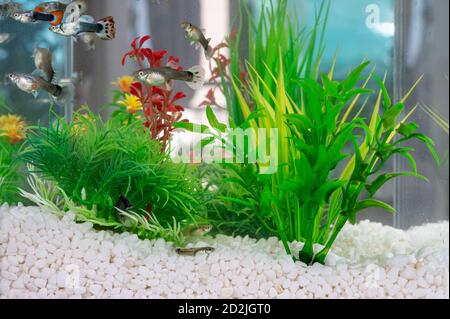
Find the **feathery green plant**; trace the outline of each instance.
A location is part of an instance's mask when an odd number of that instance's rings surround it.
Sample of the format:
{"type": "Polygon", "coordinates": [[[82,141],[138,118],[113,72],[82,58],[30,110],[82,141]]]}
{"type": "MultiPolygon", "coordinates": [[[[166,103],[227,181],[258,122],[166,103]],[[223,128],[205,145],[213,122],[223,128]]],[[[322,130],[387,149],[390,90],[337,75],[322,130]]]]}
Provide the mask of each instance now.
{"type": "Polygon", "coordinates": [[[35,127],[30,132],[25,151],[21,155],[22,159],[34,167],[32,173],[40,178],[51,182],[58,188],[65,204],[60,209],[75,211],[80,221],[90,221],[100,226],[135,232],[142,238],[167,237],[155,232],[154,227],[160,228],[162,224],[165,230],[174,233],[185,224],[197,223],[196,211],[202,206],[199,200],[201,185],[188,166],[172,163],[167,153],[162,155],[159,142],[150,140],[140,122],[125,125],[119,120],[113,119],[105,122],[86,109],[84,115],[76,114],[74,123],[66,124],[63,119],[59,118],[47,128],[35,127]]]}

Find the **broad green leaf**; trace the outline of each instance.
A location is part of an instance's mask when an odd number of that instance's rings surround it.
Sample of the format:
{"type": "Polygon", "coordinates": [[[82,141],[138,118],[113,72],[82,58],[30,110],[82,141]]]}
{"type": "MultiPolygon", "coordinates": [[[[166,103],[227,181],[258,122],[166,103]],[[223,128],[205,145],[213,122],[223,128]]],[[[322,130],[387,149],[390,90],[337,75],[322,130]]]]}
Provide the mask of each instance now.
{"type": "Polygon", "coordinates": [[[206,111],[207,118],[211,127],[220,131],[220,132],[225,133],[227,126],[224,124],[219,122],[214,112],[211,107],[212,106],[207,106],[206,111]]]}
{"type": "Polygon", "coordinates": [[[419,127],[420,126],[416,123],[413,122],[406,124],[401,123],[399,129],[398,127],[397,132],[403,136],[407,137],[416,132],[419,127]]]}
{"type": "Polygon", "coordinates": [[[200,142],[200,147],[203,148],[209,145],[214,142],[216,138],[214,137],[209,137],[202,139],[200,142]]]}
{"type": "Polygon", "coordinates": [[[392,129],[396,126],[396,121],[399,116],[403,111],[405,106],[401,103],[399,103],[390,108],[384,112],[382,119],[383,123],[383,127],[387,130],[392,129]]]}
{"type": "Polygon", "coordinates": [[[392,206],[388,204],[378,200],[372,199],[367,199],[360,202],[356,205],[356,210],[357,212],[370,208],[380,208],[387,211],[391,213],[395,213],[396,211],[392,206]]]}
{"type": "Polygon", "coordinates": [[[359,66],[351,72],[348,76],[341,84],[342,88],[344,92],[348,91],[353,88],[360,79],[362,73],[367,67],[371,63],[368,61],[359,66]]]}
{"type": "Polygon", "coordinates": [[[402,173],[397,173],[383,174],[376,178],[371,184],[365,186],[370,195],[373,196],[389,181],[396,178],[406,176],[410,176],[418,178],[425,181],[429,180],[425,177],[421,175],[417,174],[413,172],[400,172],[402,173]]]}
{"type": "Polygon", "coordinates": [[[190,132],[197,132],[199,131],[201,133],[209,133],[210,131],[209,127],[205,125],[200,125],[188,122],[177,122],[173,124],[173,127],[177,129],[183,129],[190,132]]]}

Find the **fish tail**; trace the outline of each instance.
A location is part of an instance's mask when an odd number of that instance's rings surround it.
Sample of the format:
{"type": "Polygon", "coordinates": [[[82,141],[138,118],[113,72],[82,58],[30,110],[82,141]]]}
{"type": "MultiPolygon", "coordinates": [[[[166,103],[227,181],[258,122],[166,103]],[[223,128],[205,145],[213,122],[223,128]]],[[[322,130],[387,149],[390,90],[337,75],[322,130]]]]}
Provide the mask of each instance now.
{"type": "Polygon", "coordinates": [[[54,16],[51,14],[50,14],[43,12],[33,11],[32,15],[35,20],[46,22],[51,22],[54,20],[54,16]]]}
{"type": "Polygon", "coordinates": [[[111,16],[110,16],[97,21],[97,25],[101,25],[101,27],[100,31],[96,33],[99,38],[103,40],[111,40],[115,38],[116,31],[115,26],[115,22],[113,17],[111,16]]]}
{"type": "Polygon", "coordinates": [[[62,94],[63,92],[63,88],[60,86],[55,84],[49,83],[44,88],[49,94],[55,98],[59,98],[62,94]]]}
{"type": "Polygon", "coordinates": [[[53,15],[54,19],[51,23],[52,26],[55,26],[61,24],[64,16],[64,12],[62,11],[54,11],[49,13],[52,15],[53,15]]]}
{"type": "Polygon", "coordinates": [[[205,78],[205,71],[201,66],[197,65],[197,66],[192,67],[186,71],[192,76],[192,77],[190,81],[186,82],[186,83],[190,88],[194,90],[198,90],[202,88],[204,84],[205,78]]]}
{"type": "Polygon", "coordinates": [[[73,92],[69,86],[65,86],[63,87],[59,85],[54,84],[55,88],[52,94],[49,91],[49,95],[50,93],[52,99],[57,103],[65,104],[69,104],[72,100],[73,96],[73,92]]]}
{"type": "Polygon", "coordinates": [[[213,49],[210,44],[211,40],[211,38],[209,38],[208,37],[207,42],[205,49],[205,55],[208,60],[210,60],[212,58],[213,54],[213,49]]]}

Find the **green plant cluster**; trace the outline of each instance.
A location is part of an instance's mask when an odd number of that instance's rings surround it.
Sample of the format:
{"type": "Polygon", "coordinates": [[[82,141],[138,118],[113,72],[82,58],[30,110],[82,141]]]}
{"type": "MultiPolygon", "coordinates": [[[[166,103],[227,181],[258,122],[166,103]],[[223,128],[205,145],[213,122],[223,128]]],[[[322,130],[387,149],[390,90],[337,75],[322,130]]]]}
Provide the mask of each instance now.
{"type": "MultiPolygon", "coordinates": [[[[372,71],[366,72],[370,62],[363,63],[339,81],[333,78],[336,59],[328,73],[318,73],[323,52],[324,27],[328,17],[329,2],[324,1],[318,10],[312,31],[300,30],[290,18],[286,0],[282,0],[265,10],[256,24],[250,17],[249,56],[243,72],[248,75],[244,82],[237,74],[237,66],[231,69],[232,79],[231,91],[234,98],[228,100],[231,128],[251,129],[256,133],[258,129],[277,129],[279,166],[276,173],[268,176],[260,174],[263,163],[236,165],[224,164],[220,167],[222,179],[215,180],[214,187],[218,201],[212,203],[208,210],[211,221],[217,221],[215,227],[232,234],[274,235],[281,239],[288,254],[308,264],[316,262],[323,263],[338,235],[347,222],[355,223],[359,212],[369,208],[379,208],[393,213],[395,208],[375,198],[381,187],[394,178],[411,176],[426,180],[418,171],[413,155],[414,149],[403,145],[411,139],[417,139],[428,147],[437,162],[439,162],[432,139],[418,132],[418,124],[407,121],[416,108],[408,109],[408,114],[404,117],[405,103],[415,86],[399,103],[393,103],[384,84],[372,71]],[[386,163],[395,155],[406,157],[411,165],[411,172],[386,172],[386,163]],[[305,243],[300,253],[291,251],[289,243],[295,241],[305,243]],[[372,81],[378,88],[377,92],[366,88],[372,81]],[[369,118],[362,117],[364,113],[369,113],[369,118]],[[323,248],[315,251],[318,244],[323,248]]],[[[202,131],[210,135],[202,140],[202,146],[218,140],[223,144],[233,143],[223,136],[225,123],[218,123],[208,107],[207,112],[212,132],[202,131]]],[[[237,62],[245,60],[241,55],[239,31],[235,45],[231,51],[237,62]]]]}
{"type": "MultiPolygon", "coordinates": [[[[225,96],[230,117],[229,123],[221,123],[210,106],[205,109],[210,126],[199,125],[203,138],[198,146],[204,149],[217,142],[236,159],[239,152],[244,151],[244,162],[240,164],[222,163],[198,166],[174,163],[160,141],[149,138],[148,130],[140,119],[141,113],[130,114],[124,109],[114,112],[111,119],[104,121],[87,108],[75,114],[73,122],[68,124],[60,117],[47,127],[31,127],[19,158],[28,165],[30,192],[21,189],[21,195],[38,205],[61,216],[70,211],[76,214],[77,222],[93,222],[97,227],[133,232],[141,238],[164,238],[180,245],[184,243],[183,231],[194,225],[212,223],[216,233],[256,237],[278,236],[289,255],[308,264],[324,262],[338,235],[347,223],[355,223],[360,212],[369,208],[379,208],[394,214],[394,207],[376,198],[381,188],[393,179],[404,176],[428,180],[419,173],[409,141],[418,140],[427,146],[435,160],[439,163],[432,139],[420,133],[418,124],[408,120],[418,107],[409,107],[406,101],[420,81],[399,101],[393,102],[385,86],[385,79],[378,78],[368,62],[363,62],[342,79],[336,79],[334,73],[337,57],[328,71],[321,74],[321,62],[325,47],[325,32],[331,3],[324,0],[317,10],[312,30],[302,29],[297,19],[289,12],[287,0],[267,1],[262,4],[262,13],[257,20],[244,0],[237,29],[230,38],[230,65],[217,63],[222,74],[219,85],[225,96]],[[267,163],[251,161],[252,145],[238,145],[227,135],[228,129],[239,129],[247,134],[274,129],[278,132],[276,143],[278,162],[275,173],[265,174],[267,163]],[[402,156],[410,162],[410,170],[403,172],[387,172],[387,164],[395,156],[402,156]],[[304,243],[300,251],[292,251],[290,243],[296,241],[304,243]],[[248,24],[248,34],[244,35],[245,24],[248,24]]],[[[16,162],[12,160],[16,150],[0,142],[0,202],[8,201],[15,194],[16,162]]],[[[426,106],[425,110],[448,134],[448,123],[426,106]]],[[[175,124],[175,128],[196,132],[195,124],[183,121],[175,124]]]]}
{"type": "Polygon", "coordinates": [[[85,110],[75,115],[74,123],[66,124],[61,117],[48,127],[37,127],[32,129],[27,139],[26,147],[20,158],[33,167],[32,172],[55,184],[64,196],[76,207],[80,208],[81,220],[88,220],[100,226],[135,232],[142,238],[156,238],[154,231],[149,231],[148,224],[171,225],[177,228],[197,222],[195,211],[201,211],[200,192],[201,188],[200,181],[196,179],[190,167],[172,163],[167,153],[162,153],[159,142],[151,140],[141,123],[136,122],[125,124],[114,119],[105,122],[91,112],[85,110]]]}

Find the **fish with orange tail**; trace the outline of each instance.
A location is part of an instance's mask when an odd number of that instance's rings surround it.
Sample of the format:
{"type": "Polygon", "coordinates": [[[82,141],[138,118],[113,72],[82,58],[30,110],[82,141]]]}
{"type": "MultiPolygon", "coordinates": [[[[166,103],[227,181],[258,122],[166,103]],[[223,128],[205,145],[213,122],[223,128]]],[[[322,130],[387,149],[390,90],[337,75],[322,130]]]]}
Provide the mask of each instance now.
{"type": "Polygon", "coordinates": [[[45,15],[41,17],[44,17],[50,15],[54,16],[53,22],[49,22],[53,25],[57,25],[63,22],[63,19],[67,5],[61,2],[57,1],[52,1],[50,2],[44,2],[36,6],[33,11],[37,13],[43,14],[45,15]]]}
{"type": "Polygon", "coordinates": [[[59,25],[62,21],[63,16],[63,12],[56,11],[51,13],[39,12],[32,10],[30,11],[25,11],[15,12],[11,17],[15,20],[22,23],[28,24],[41,23],[46,22],[52,25],[59,25]]]}
{"type": "Polygon", "coordinates": [[[61,24],[55,26],[51,26],[49,30],[57,34],[68,37],[75,37],[83,33],[93,33],[97,35],[100,39],[105,40],[111,40],[115,38],[116,31],[114,18],[110,16],[102,19],[96,22],[93,17],[85,15],[85,16],[80,17],[80,19],[74,22],[65,22],[61,24]]]}

